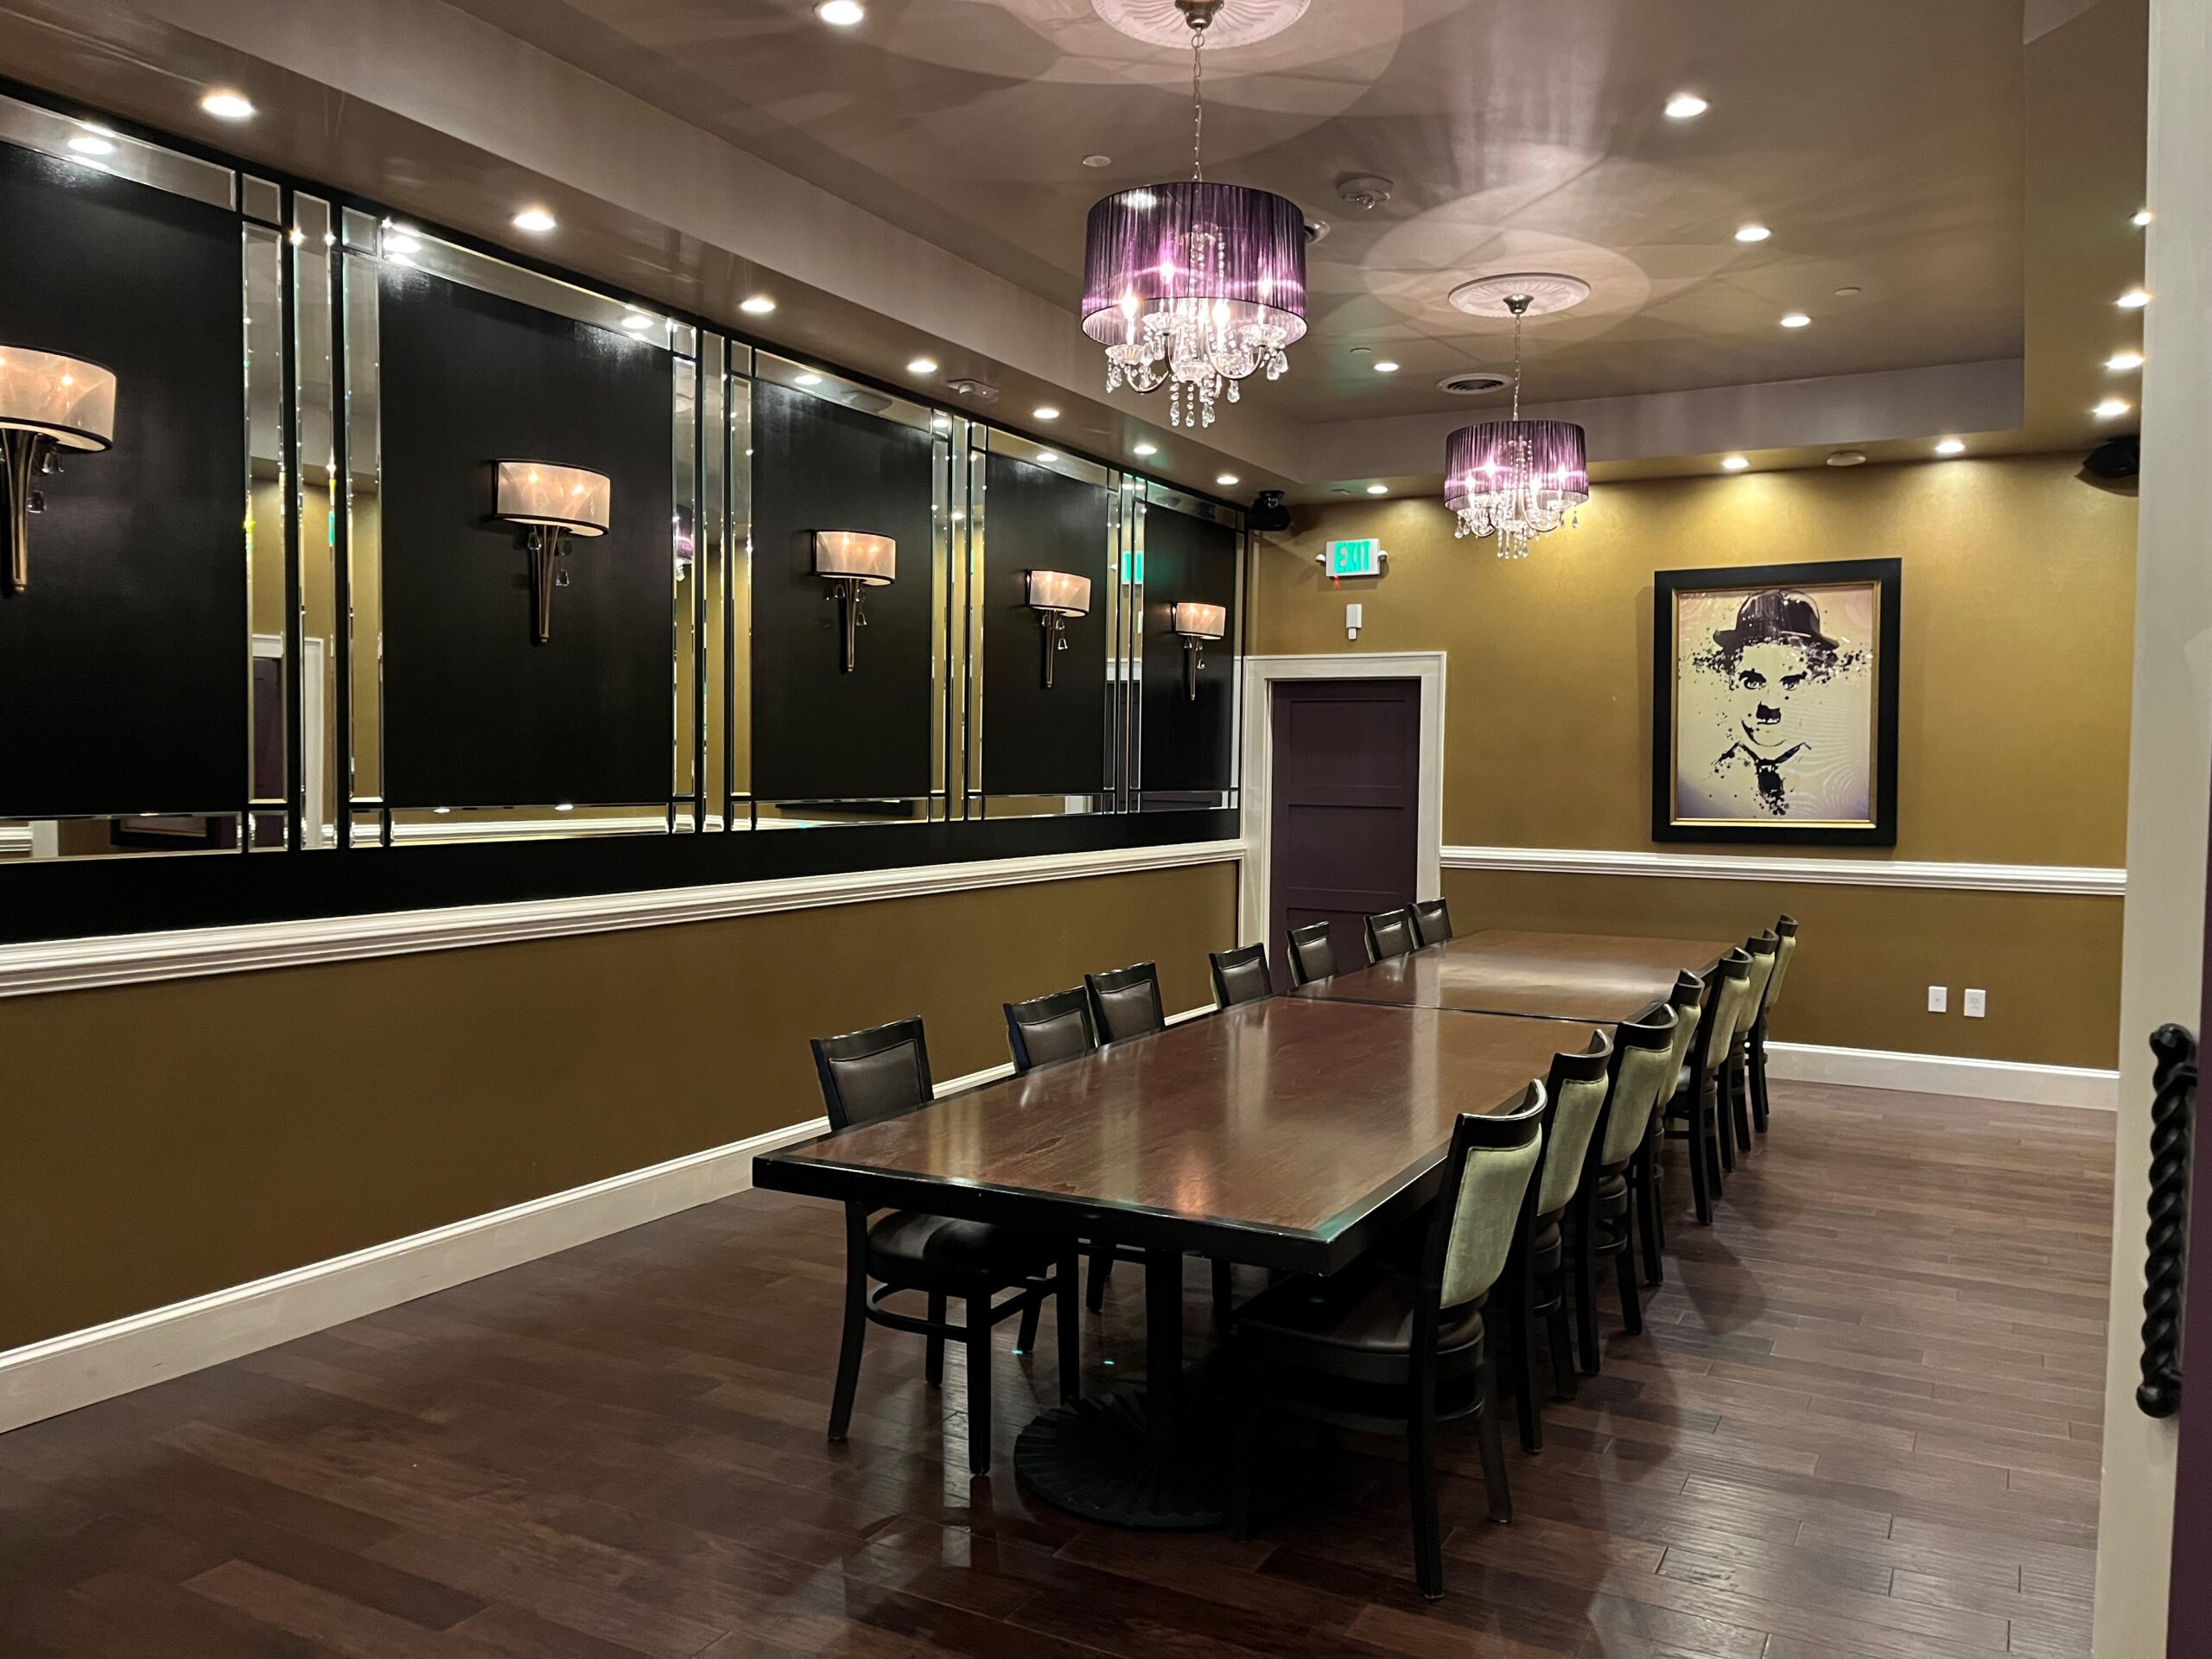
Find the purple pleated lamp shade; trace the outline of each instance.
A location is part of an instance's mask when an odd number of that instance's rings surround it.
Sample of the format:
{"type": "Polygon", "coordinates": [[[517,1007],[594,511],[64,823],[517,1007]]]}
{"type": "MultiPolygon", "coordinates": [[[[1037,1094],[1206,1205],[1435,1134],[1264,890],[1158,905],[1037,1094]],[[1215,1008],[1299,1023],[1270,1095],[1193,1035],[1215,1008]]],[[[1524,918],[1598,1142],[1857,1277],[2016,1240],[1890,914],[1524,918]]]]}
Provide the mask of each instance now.
{"type": "Polygon", "coordinates": [[[1589,498],[1589,480],[1584,428],[1573,423],[1545,420],[1483,422],[1452,433],[1447,442],[1446,505],[1457,512],[1478,494],[1493,493],[1522,469],[1541,491],[1563,498],[1565,505],[1580,505],[1589,498]]]}
{"type": "Polygon", "coordinates": [[[1286,345],[1305,334],[1306,226],[1295,203],[1271,192],[1224,183],[1184,181],[1122,192],[1096,202],[1088,217],[1084,327],[1092,340],[1109,346],[1126,338],[1129,317],[1175,300],[1227,300],[1242,321],[1260,321],[1282,331],[1286,345]]]}

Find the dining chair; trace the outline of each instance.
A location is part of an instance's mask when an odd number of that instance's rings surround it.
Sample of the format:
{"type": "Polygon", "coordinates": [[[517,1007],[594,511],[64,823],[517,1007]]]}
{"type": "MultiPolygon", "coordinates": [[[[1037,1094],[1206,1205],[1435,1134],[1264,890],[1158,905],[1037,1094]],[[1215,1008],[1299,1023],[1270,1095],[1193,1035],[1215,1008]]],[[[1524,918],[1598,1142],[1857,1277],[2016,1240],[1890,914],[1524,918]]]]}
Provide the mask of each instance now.
{"type": "Polygon", "coordinates": [[[1664,1284],[1662,1255],[1664,1246],[1663,1168],[1660,1153],[1666,1135],[1667,1107],[1688,1084],[1688,1057],[1698,1032],[1707,990],[1704,977],[1686,970],[1679,974],[1668,1005],[1676,1015],[1667,1076],[1647,1135],[1643,1155],[1637,1168],[1645,1283],[1656,1287],[1664,1284]]]}
{"type": "Polygon", "coordinates": [[[1273,983],[1264,944],[1255,944],[1211,954],[1210,961],[1217,1009],[1224,1009],[1272,995],[1273,983]]]}
{"type": "MultiPolygon", "coordinates": [[[[1589,1224],[1589,1253],[1613,1258],[1624,1327],[1630,1335],[1642,1332],[1643,1322],[1634,1253],[1640,1228],[1638,1212],[1649,1199],[1637,1165],[1650,1154],[1652,1120],[1677,1077],[1676,1036],[1682,1021],[1670,1003],[1637,1021],[1623,1023],[1615,1029],[1608,1096],[1590,1154],[1592,1167],[1585,1180],[1584,1218],[1589,1224]]],[[[1577,1330],[1583,1371],[1595,1376],[1600,1362],[1594,1294],[1577,1301],[1577,1330]]]]}
{"type": "Polygon", "coordinates": [[[1533,1229],[1516,1300],[1516,1402],[1522,1446],[1533,1452],[1542,1446],[1541,1406],[1535,1391],[1534,1328],[1540,1319],[1548,1330],[1554,1398],[1572,1401],[1578,1389],[1567,1304],[1571,1281],[1578,1300],[1592,1296],[1591,1227],[1580,1211],[1590,1147],[1607,1097],[1612,1052],[1611,1039],[1595,1031],[1585,1050],[1555,1055],[1545,1090],[1554,1111],[1540,1164],[1533,1229]]]}
{"type": "Polygon", "coordinates": [[[1680,1089],[1668,1109],[1669,1119],[1681,1119],[1681,1128],[1668,1128],[1668,1137],[1686,1141],[1689,1154],[1695,1212],[1700,1224],[1711,1224],[1714,1200],[1723,1192],[1723,1172],[1719,1141],[1726,1128],[1720,1119],[1719,1088],[1727,1048],[1752,965],[1749,952],[1738,948],[1722,957],[1714,969],[1680,1089]]]}
{"type": "MultiPolygon", "coordinates": [[[[899,1210],[873,1217],[868,1205],[847,1204],[847,1273],[842,1336],[828,1435],[833,1442],[847,1438],[868,1323],[925,1337],[925,1376],[931,1388],[942,1386],[944,1344],[954,1339],[965,1344],[970,1471],[988,1474],[992,1451],[992,1329],[1007,1317],[1022,1316],[1021,1351],[1029,1351],[1044,1300],[1054,1297],[1061,1399],[1067,1403],[1079,1397],[1080,1325],[1077,1309],[1077,1258],[1072,1242],[997,1225],[899,1210]],[[885,1299],[907,1291],[927,1296],[926,1319],[883,1307],[885,1299]],[[956,1297],[964,1303],[962,1323],[949,1322],[948,1303],[956,1297]],[[1018,1293],[1001,1302],[999,1294],[1010,1288],[1018,1293]]],[[[831,1127],[836,1132],[928,1108],[934,1096],[922,1021],[909,1019],[811,1043],[831,1127]]]]}
{"type": "Polygon", "coordinates": [[[1017,1076],[1026,1074],[1037,1066],[1093,1052],[1098,1046],[1088,990],[1082,985],[1071,989],[1017,1003],[1004,1004],[1009,1045],[1017,1076]]]}
{"type": "Polygon", "coordinates": [[[1421,944],[1425,948],[1450,941],[1453,937],[1447,901],[1440,897],[1433,899],[1417,902],[1412,908],[1414,918],[1421,944]]]}
{"type": "Polygon", "coordinates": [[[1413,911],[1408,907],[1366,917],[1363,929],[1370,963],[1406,955],[1421,947],[1413,911]]]}
{"type": "Polygon", "coordinates": [[[1100,974],[1084,976],[1095,1026],[1101,1042],[1115,1042],[1164,1030],[1165,1020],[1155,963],[1147,962],[1100,974]]]}
{"type": "Polygon", "coordinates": [[[1751,958],[1752,967],[1729,1042],[1723,1078],[1723,1092],[1726,1120],[1733,1125],[1732,1135],[1724,1140],[1724,1149],[1729,1151],[1728,1167],[1733,1169],[1735,1152],[1749,1154],[1753,1140],[1748,1056],[1751,1032],[1760,1016],[1779,952],[1779,936],[1770,930],[1747,940],[1745,948],[1751,958]]]}
{"type": "Polygon", "coordinates": [[[1289,930],[1288,951],[1293,987],[1299,987],[1335,976],[1337,969],[1330,922],[1324,919],[1289,930]]]}
{"type": "Polygon", "coordinates": [[[1758,1016],[1751,1030],[1749,1044],[1750,1078],[1756,1128],[1760,1135],[1766,1133],[1770,1110],[1767,1076],[1767,1046],[1769,1015],[1781,996],[1789,968],[1796,947],[1799,924],[1794,917],[1785,914],[1777,918],[1774,931],[1780,939],[1774,966],[1758,1016]]]}
{"type": "Polygon", "coordinates": [[[1262,1427],[1258,1406],[1270,1401],[1289,1414],[1353,1432],[1400,1433],[1407,1440],[1417,1582],[1424,1597],[1444,1593],[1435,1440],[1438,1423],[1474,1416],[1491,1517],[1502,1523],[1511,1521],[1511,1496],[1497,1419],[1497,1352],[1485,1315],[1512,1262],[1525,1256],[1534,1220],[1534,1198],[1552,1104],[1542,1083],[1531,1083],[1512,1110],[1500,1115],[1461,1114],[1455,1122],[1438,1199],[1430,1206],[1417,1260],[1410,1271],[1393,1268],[1383,1252],[1373,1252],[1336,1276],[1285,1278],[1252,1300],[1235,1322],[1230,1350],[1236,1382],[1231,1484],[1231,1531],[1241,1539],[1252,1535],[1254,1475],[1262,1427]]]}

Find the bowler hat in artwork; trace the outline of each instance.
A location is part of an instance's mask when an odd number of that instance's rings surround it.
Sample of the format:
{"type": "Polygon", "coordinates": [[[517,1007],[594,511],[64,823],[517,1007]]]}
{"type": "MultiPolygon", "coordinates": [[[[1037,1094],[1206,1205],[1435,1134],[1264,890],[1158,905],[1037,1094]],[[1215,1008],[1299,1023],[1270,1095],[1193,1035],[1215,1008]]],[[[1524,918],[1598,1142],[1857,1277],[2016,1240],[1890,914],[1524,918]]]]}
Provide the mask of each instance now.
{"type": "Polygon", "coordinates": [[[1733,653],[1756,645],[1777,643],[1834,652],[1840,643],[1822,632],[1817,603],[1808,594],[1796,591],[1770,589],[1752,594],[1741,604],[1734,628],[1715,631],[1713,640],[1723,651],[1733,653]]]}

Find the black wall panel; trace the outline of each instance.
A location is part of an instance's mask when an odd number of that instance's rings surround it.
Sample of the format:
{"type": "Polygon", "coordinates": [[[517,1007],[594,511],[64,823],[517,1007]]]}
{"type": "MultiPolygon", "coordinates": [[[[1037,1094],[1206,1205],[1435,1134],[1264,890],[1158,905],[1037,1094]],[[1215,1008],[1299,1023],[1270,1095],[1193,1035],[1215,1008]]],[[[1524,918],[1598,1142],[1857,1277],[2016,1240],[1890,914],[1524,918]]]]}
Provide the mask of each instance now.
{"type": "Polygon", "coordinates": [[[930,434],[766,381],[753,387],[752,789],[764,801],[923,798],[931,787],[933,442],[930,434]],[[867,594],[855,673],[842,673],[838,607],[811,569],[811,532],[843,529],[891,536],[897,543],[897,580],[867,594]]]}
{"type": "Polygon", "coordinates": [[[1234,652],[1240,597],[1237,588],[1237,532],[1228,526],[1155,504],[1146,512],[1142,677],[1141,786],[1146,793],[1227,790],[1233,774],[1234,691],[1238,668],[1234,652]],[[1226,638],[1206,647],[1196,703],[1186,694],[1184,641],[1172,631],[1173,606],[1179,601],[1223,605],[1227,612],[1226,638]]]}
{"type": "Polygon", "coordinates": [[[1109,532],[1114,493],[1009,456],[993,453],[986,459],[982,661],[982,789],[988,795],[1077,795],[1101,792],[1106,786],[1105,768],[1109,532]],[[1033,569],[1053,569],[1090,577],[1092,607],[1088,615],[1065,622],[1066,650],[1056,653],[1055,684],[1048,691],[1043,685],[1043,657],[1047,640],[1037,613],[1027,607],[1026,574],[1033,569]]]}
{"type": "Polygon", "coordinates": [[[386,798],[399,806],[650,803],[666,800],[671,784],[672,358],[652,345],[389,264],[380,269],[380,321],[386,798]],[[516,527],[491,520],[495,461],[522,458],[588,467],[613,479],[612,524],[607,536],[572,543],[569,585],[556,592],[549,643],[534,644],[527,559],[516,527]]]}
{"type": "Polygon", "coordinates": [[[243,804],[248,779],[245,475],[241,229],[235,214],[94,170],[0,143],[0,346],[60,353],[103,363],[118,373],[116,444],[107,453],[65,456],[65,474],[44,480],[48,511],[32,519],[29,589],[0,596],[0,817],[234,809],[243,804]]]}

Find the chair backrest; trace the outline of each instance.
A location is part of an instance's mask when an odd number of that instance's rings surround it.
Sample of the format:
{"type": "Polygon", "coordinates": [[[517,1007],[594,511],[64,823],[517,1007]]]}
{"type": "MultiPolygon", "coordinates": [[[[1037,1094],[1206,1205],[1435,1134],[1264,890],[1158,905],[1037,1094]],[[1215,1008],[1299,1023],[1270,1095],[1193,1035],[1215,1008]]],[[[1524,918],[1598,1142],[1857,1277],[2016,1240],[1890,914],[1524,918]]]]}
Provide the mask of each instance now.
{"type": "Polygon", "coordinates": [[[1751,969],[1751,959],[1748,952],[1738,948],[1722,957],[1714,969],[1708,988],[1705,1011],[1691,1052],[1693,1087],[1700,1087],[1711,1079],[1727,1054],[1751,969]]]}
{"type": "Polygon", "coordinates": [[[836,1130],[896,1116],[930,1102],[934,1093],[921,1019],[911,1018],[849,1033],[812,1040],[811,1046],[832,1128],[836,1130]]]}
{"type": "Polygon", "coordinates": [[[1687,1062],[1697,1033],[1708,991],[1705,979],[1695,974],[1683,970],[1679,976],[1669,1002],[1676,1015],[1668,1082],[1661,1100],[1662,1107],[1670,1097],[1682,1067],[1687,1062]]]}
{"type": "Polygon", "coordinates": [[[1113,1042],[1160,1031],[1166,1025],[1154,963],[1147,962],[1101,974],[1085,976],[1085,984],[1090,999],[1095,1023],[1101,1042],[1113,1042]]]}
{"type": "Polygon", "coordinates": [[[1673,1089],[1680,1063],[1675,1059],[1676,1033],[1683,1021],[1671,1004],[1659,1009],[1642,1021],[1621,1024],[1614,1033],[1611,1084],[1601,1129],[1595,1141],[1597,1166],[1610,1170],[1626,1165],[1648,1135],[1653,1115],[1673,1089]]]}
{"type": "Polygon", "coordinates": [[[1087,988],[1080,987],[1022,1002],[1004,1004],[1010,1047],[1017,1074],[1026,1073],[1034,1067],[1090,1053],[1098,1046],[1087,988]]]}
{"type": "Polygon", "coordinates": [[[1748,939],[1744,949],[1751,957],[1751,966],[1744,998],[1738,1007],[1734,1035],[1739,1039],[1746,1035],[1756,1023],[1764,1007],[1764,1000],[1778,957],[1779,938],[1770,931],[1748,939]]]}
{"type": "Polygon", "coordinates": [[[1799,925],[1796,918],[1784,914],[1778,918],[1774,930],[1780,940],[1773,972],[1769,982],[1764,1007],[1765,1011],[1770,1011],[1780,999],[1789,965],[1796,948],[1799,925]]]}
{"type": "Polygon", "coordinates": [[[1421,944],[1425,948],[1446,942],[1454,937],[1446,899],[1440,898],[1418,902],[1412,907],[1414,918],[1421,944]]]}
{"type": "Polygon", "coordinates": [[[1589,1147],[1607,1097],[1612,1046],[1604,1033],[1596,1032],[1585,1051],[1555,1055],[1546,1090],[1553,1103],[1553,1117],[1538,1179],[1537,1216],[1548,1217],[1564,1210],[1579,1191],[1589,1147]]]}
{"type": "Polygon", "coordinates": [[[1274,986],[1263,944],[1255,944],[1211,954],[1210,960],[1217,1008],[1225,1008],[1270,996],[1274,986]]]}
{"type": "Polygon", "coordinates": [[[1404,908],[1367,917],[1365,920],[1365,936],[1369,961],[1373,963],[1406,955],[1419,948],[1419,939],[1411,908],[1404,908]]]}
{"type": "Polygon", "coordinates": [[[1324,919],[1292,929],[1288,934],[1288,950],[1293,986],[1300,986],[1334,976],[1337,970],[1330,923],[1324,919]]]}
{"type": "Polygon", "coordinates": [[[1458,1117],[1446,1159],[1445,1181],[1432,1211],[1421,1264],[1422,1293],[1416,1316],[1415,1344],[1433,1340],[1433,1317],[1440,1309],[1459,1307],[1489,1293],[1504,1270],[1516,1244],[1525,1241],[1534,1214],[1535,1173],[1541,1161],[1553,1106],[1543,1084],[1535,1080],[1510,1111],[1497,1115],[1462,1114],[1458,1117]]]}

